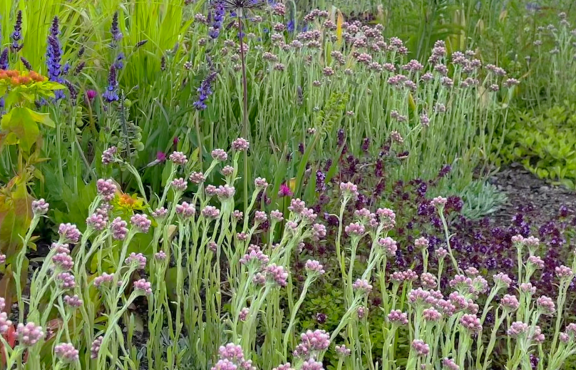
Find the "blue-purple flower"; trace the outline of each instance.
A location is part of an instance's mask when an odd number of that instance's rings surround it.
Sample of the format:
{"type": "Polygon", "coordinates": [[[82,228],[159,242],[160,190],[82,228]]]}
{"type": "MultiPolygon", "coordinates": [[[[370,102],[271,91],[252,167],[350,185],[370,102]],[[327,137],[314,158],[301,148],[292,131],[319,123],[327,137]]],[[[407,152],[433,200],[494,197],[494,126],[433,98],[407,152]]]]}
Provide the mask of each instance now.
{"type": "Polygon", "coordinates": [[[19,42],[22,40],[22,12],[23,11],[19,10],[16,17],[16,21],[14,26],[14,30],[11,35],[11,37],[12,43],[10,47],[13,52],[17,52],[21,50],[24,44],[19,42]]]}
{"type": "Polygon", "coordinates": [[[220,1],[214,1],[213,4],[214,11],[209,14],[209,17],[212,18],[212,22],[211,26],[209,30],[209,36],[213,39],[217,39],[220,33],[221,28],[223,23],[225,12],[224,4],[220,1]]]}
{"type": "Polygon", "coordinates": [[[116,47],[118,42],[122,39],[123,35],[119,28],[118,21],[118,16],[119,16],[118,12],[115,12],[113,18],[111,27],[110,31],[112,35],[112,41],[110,45],[110,47],[114,48],[116,47]]]}
{"type": "Polygon", "coordinates": [[[118,84],[117,81],[117,73],[116,68],[113,64],[110,68],[108,80],[108,85],[105,92],[101,95],[106,102],[111,103],[120,99],[117,92],[117,88],[118,84]]]}
{"type": "MultiPolygon", "coordinates": [[[[59,24],[58,17],[54,17],[48,38],[48,44],[47,48],[46,61],[48,69],[48,76],[50,81],[61,83],[65,83],[61,77],[62,71],[61,65],[62,51],[58,37],[59,33],[59,24]]],[[[65,97],[63,90],[55,90],[55,99],[58,100],[65,97]]]]}
{"type": "Polygon", "coordinates": [[[199,88],[197,89],[198,93],[198,98],[193,104],[194,108],[198,110],[203,110],[207,108],[206,101],[208,100],[209,96],[213,94],[211,87],[212,84],[216,78],[217,74],[217,71],[212,71],[201,84],[199,88]]]}

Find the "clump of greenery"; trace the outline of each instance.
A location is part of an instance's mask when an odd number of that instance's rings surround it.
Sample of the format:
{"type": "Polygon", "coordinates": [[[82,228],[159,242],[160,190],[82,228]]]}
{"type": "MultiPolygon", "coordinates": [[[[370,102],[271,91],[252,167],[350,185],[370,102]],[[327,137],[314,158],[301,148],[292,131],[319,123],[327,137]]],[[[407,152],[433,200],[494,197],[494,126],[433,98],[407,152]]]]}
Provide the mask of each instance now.
{"type": "Polygon", "coordinates": [[[576,183],[576,103],[554,106],[535,116],[528,112],[520,113],[516,124],[508,134],[509,143],[502,152],[508,161],[517,161],[540,178],[549,179],[573,189],[576,183]]]}

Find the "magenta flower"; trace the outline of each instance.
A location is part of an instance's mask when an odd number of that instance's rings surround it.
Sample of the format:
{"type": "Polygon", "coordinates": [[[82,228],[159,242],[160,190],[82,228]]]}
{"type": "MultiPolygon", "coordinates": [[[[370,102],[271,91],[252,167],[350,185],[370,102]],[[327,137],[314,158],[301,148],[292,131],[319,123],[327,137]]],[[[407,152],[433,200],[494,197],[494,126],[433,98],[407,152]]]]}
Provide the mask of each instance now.
{"type": "Polygon", "coordinates": [[[63,222],[62,224],[60,224],[58,232],[64,242],[75,243],[76,243],[80,240],[81,234],[77,227],[76,226],[69,223],[64,224],[63,222]]]}
{"type": "Polygon", "coordinates": [[[287,183],[282,183],[280,186],[278,194],[279,197],[290,197],[294,195],[288,185],[285,184],[287,183]]]}
{"type": "Polygon", "coordinates": [[[95,90],[91,89],[90,89],[86,91],[86,97],[90,103],[91,102],[95,99],[96,95],[97,97],[97,92],[95,90]]]}
{"type": "Polygon", "coordinates": [[[158,163],[162,163],[166,161],[167,157],[165,153],[161,151],[158,151],[156,156],[156,160],[158,163]]]}

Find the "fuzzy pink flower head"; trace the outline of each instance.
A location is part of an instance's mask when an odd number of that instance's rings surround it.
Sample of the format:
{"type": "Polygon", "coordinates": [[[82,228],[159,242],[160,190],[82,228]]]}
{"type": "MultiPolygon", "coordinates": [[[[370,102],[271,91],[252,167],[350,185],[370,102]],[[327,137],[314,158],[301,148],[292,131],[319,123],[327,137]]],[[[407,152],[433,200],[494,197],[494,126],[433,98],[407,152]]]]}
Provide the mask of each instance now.
{"type": "Polygon", "coordinates": [[[449,317],[453,315],[456,311],[456,306],[452,304],[449,300],[442,299],[438,299],[438,300],[435,305],[436,308],[447,317],[449,317]]]}
{"type": "Polygon", "coordinates": [[[576,338],[576,323],[572,323],[568,324],[565,330],[566,330],[566,334],[567,333],[574,338],[575,336],[576,338]]]}
{"type": "Polygon", "coordinates": [[[364,234],[365,230],[364,226],[360,223],[351,223],[345,227],[345,232],[350,236],[354,236],[358,237],[364,234]]]}
{"type": "Polygon", "coordinates": [[[239,260],[240,264],[245,265],[250,267],[252,266],[259,267],[265,265],[269,262],[269,257],[261,251],[260,247],[256,245],[250,245],[248,249],[246,254],[239,260]]]}
{"type": "Polygon", "coordinates": [[[257,273],[254,277],[252,281],[255,285],[261,286],[265,284],[266,282],[266,276],[262,273],[257,273]]]}
{"type": "Polygon", "coordinates": [[[83,305],[83,301],[76,295],[71,296],[67,295],[65,295],[64,300],[65,304],[70,307],[75,308],[81,307],[83,305]]]}
{"type": "Polygon", "coordinates": [[[476,315],[472,314],[466,314],[462,316],[460,320],[460,324],[471,334],[473,334],[477,333],[481,331],[482,327],[480,320],[476,315]]]}
{"type": "Polygon", "coordinates": [[[315,359],[311,358],[308,359],[308,360],[303,363],[300,369],[303,370],[324,370],[323,365],[321,362],[317,362],[315,359]]]}
{"type": "Polygon", "coordinates": [[[358,189],[358,187],[354,184],[350,182],[346,182],[348,183],[340,183],[340,189],[345,199],[349,198],[354,199],[356,199],[359,194],[358,189]]]}
{"type": "Polygon", "coordinates": [[[435,300],[435,298],[431,296],[430,292],[421,288],[417,288],[419,289],[413,289],[409,292],[408,296],[408,300],[411,304],[416,305],[418,305],[430,303],[436,303],[430,301],[435,300]]]}
{"type": "Polygon", "coordinates": [[[161,208],[158,208],[154,211],[151,213],[154,218],[159,219],[163,219],[167,214],[167,209],[163,207],[159,207],[161,208]]]}
{"type": "Polygon", "coordinates": [[[195,184],[200,184],[205,182],[206,180],[206,179],[205,175],[201,172],[192,172],[189,177],[190,182],[194,183],[195,184]]]}
{"type": "Polygon", "coordinates": [[[0,252],[0,264],[4,264],[6,261],[7,256],[5,254],[1,254],[0,252]]]}
{"type": "Polygon", "coordinates": [[[237,139],[233,141],[232,146],[233,150],[237,152],[244,152],[248,150],[250,145],[249,146],[249,142],[243,138],[237,138],[237,139]]]}
{"type": "Polygon", "coordinates": [[[222,149],[214,149],[211,153],[212,158],[217,161],[221,162],[225,162],[228,158],[227,152],[222,149]]]}
{"type": "Polygon", "coordinates": [[[134,289],[143,293],[146,295],[148,295],[152,294],[151,283],[147,281],[144,279],[139,279],[133,283],[134,289]]]}
{"type": "Polygon", "coordinates": [[[68,271],[72,269],[74,265],[74,262],[72,258],[69,254],[63,253],[57,253],[52,257],[52,261],[58,270],[63,271],[68,271]]]}
{"type": "Polygon", "coordinates": [[[359,306],[357,310],[357,315],[358,319],[362,319],[366,316],[367,312],[367,308],[362,306],[359,306]]]}
{"type": "Polygon", "coordinates": [[[123,220],[119,217],[116,217],[112,222],[110,226],[112,233],[113,239],[118,240],[124,240],[126,237],[128,233],[127,224],[127,222],[123,220]]]}
{"type": "Polygon", "coordinates": [[[249,309],[247,307],[243,307],[245,308],[242,308],[239,314],[239,320],[243,322],[246,321],[247,318],[249,313],[249,309]]]}
{"type": "Polygon", "coordinates": [[[98,354],[100,350],[103,340],[104,339],[103,336],[99,336],[92,342],[91,347],[91,359],[95,359],[98,358],[98,354]]]}
{"type": "Polygon", "coordinates": [[[219,358],[229,360],[235,363],[238,363],[244,361],[244,356],[243,351],[241,346],[229,343],[224,346],[219,346],[219,358]]]}
{"type": "Polygon", "coordinates": [[[326,237],[327,231],[325,226],[317,223],[312,226],[312,239],[316,241],[317,241],[326,237]]]}
{"type": "Polygon", "coordinates": [[[182,152],[174,151],[169,157],[169,158],[174,164],[179,165],[185,165],[188,161],[186,155],[185,156],[182,152]]]}
{"type": "Polygon", "coordinates": [[[221,171],[224,176],[228,177],[232,175],[233,175],[234,171],[234,167],[230,166],[224,166],[221,171]]]}
{"type": "Polygon", "coordinates": [[[105,229],[106,228],[108,219],[104,216],[100,214],[94,213],[86,219],[86,224],[90,227],[97,231],[101,231],[105,229]]]}
{"type": "Polygon", "coordinates": [[[289,207],[288,208],[289,211],[295,214],[301,214],[305,209],[306,211],[306,206],[305,202],[297,198],[298,199],[292,199],[289,207]]]}
{"type": "Polygon", "coordinates": [[[63,242],[72,243],[76,243],[79,241],[82,234],[81,233],[75,225],[68,223],[64,224],[63,222],[59,227],[58,232],[63,242]]]}
{"type": "Polygon", "coordinates": [[[444,358],[442,361],[443,368],[447,370],[460,370],[460,368],[453,360],[448,358],[444,358]]]}
{"type": "Polygon", "coordinates": [[[40,200],[36,200],[32,201],[32,209],[34,214],[37,215],[44,215],[48,212],[49,208],[49,203],[48,203],[43,199],[38,199],[40,200]]]}
{"type": "Polygon", "coordinates": [[[476,276],[472,281],[471,289],[470,292],[474,294],[485,293],[488,291],[489,287],[488,282],[481,276],[476,276]]]}
{"type": "Polygon", "coordinates": [[[195,215],[196,211],[195,207],[191,204],[189,204],[186,202],[182,202],[182,203],[176,206],[176,213],[180,216],[184,218],[189,218],[195,215]]]}
{"type": "Polygon", "coordinates": [[[337,344],[335,347],[336,353],[337,353],[339,357],[346,357],[350,356],[351,352],[351,350],[344,345],[338,346],[337,344]]]}
{"type": "Polygon", "coordinates": [[[476,315],[479,311],[479,305],[475,303],[474,303],[472,299],[468,299],[467,302],[467,306],[465,312],[467,312],[469,314],[476,315]]]}
{"type": "Polygon", "coordinates": [[[64,289],[72,289],[76,287],[75,279],[73,275],[67,272],[63,272],[57,275],[57,279],[59,282],[61,288],[64,289]]]}
{"type": "Polygon", "coordinates": [[[386,238],[380,238],[377,242],[379,246],[383,248],[387,256],[392,257],[396,255],[397,249],[397,245],[396,241],[389,237],[384,237],[386,238]]]}
{"type": "Polygon", "coordinates": [[[433,199],[432,198],[431,204],[435,207],[439,209],[444,207],[446,205],[447,201],[447,199],[443,197],[437,197],[433,199]]]}
{"type": "Polygon", "coordinates": [[[309,208],[305,208],[301,213],[302,219],[308,223],[312,223],[316,220],[317,216],[313,209],[309,208]]]}
{"type": "Polygon", "coordinates": [[[362,279],[357,279],[353,284],[352,286],[354,290],[358,291],[362,294],[368,294],[372,291],[373,287],[369,282],[368,280],[362,279]]]}
{"type": "Polygon", "coordinates": [[[228,199],[232,198],[235,194],[235,189],[233,186],[227,185],[222,185],[217,188],[216,195],[222,200],[228,199]]]}
{"type": "Polygon", "coordinates": [[[530,283],[522,283],[520,286],[520,290],[521,292],[533,295],[536,291],[536,287],[534,286],[530,283]]]}
{"type": "Polygon", "coordinates": [[[282,212],[278,210],[275,210],[271,212],[270,215],[273,222],[275,221],[278,222],[282,221],[284,219],[283,214],[282,212]]]}
{"type": "Polygon", "coordinates": [[[562,331],[559,335],[559,340],[564,343],[568,343],[570,340],[570,336],[567,334],[563,332],[562,331]]]}
{"type": "Polygon", "coordinates": [[[505,310],[511,312],[516,311],[519,307],[519,302],[516,296],[505,294],[507,295],[504,295],[500,302],[500,303],[505,310]]]}
{"type": "Polygon", "coordinates": [[[306,265],[305,263],[305,268],[308,272],[308,273],[316,275],[321,275],[325,273],[323,267],[318,261],[314,260],[307,260],[306,265]]]}
{"type": "Polygon", "coordinates": [[[257,225],[267,221],[267,216],[265,212],[261,211],[256,211],[254,217],[254,224],[257,225]]]}
{"type": "Polygon", "coordinates": [[[424,238],[425,237],[421,237],[415,240],[415,247],[418,249],[426,249],[429,247],[429,243],[428,239],[424,238]]]}
{"type": "Polygon", "coordinates": [[[38,341],[44,338],[45,334],[41,326],[38,326],[31,322],[28,322],[26,325],[19,323],[16,331],[18,338],[20,344],[27,347],[31,347],[35,345],[38,341]]]}
{"type": "Polygon", "coordinates": [[[246,241],[248,239],[248,235],[246,233],[240,232],[242,233],[237,233],[236,236],[238,240],[242,241],[246,241]]]}
{"type": "Polygon", "coordinates": [[[520,244],[524,245],[524,237],[522,235],[518,234],[519,235],[512,236],[511,240],[513,244],[519,245],[520,244]]]}
{"type": "Polygon", "coordinates": [[[403,272],[404,277],[404,281],[415,281],[418,279],[418,275],[411,269],[407,269],[407,270],[403,272]]]}
{"type": "Polygon", "coordinates": [[[434,308],[427,308],[422,312],[422,316],[425,321],[434,322],[438,321],[442,318],[442,314],[434,308]]]}
{"type": "Polygon", "coordinates": [[[149,220],[147,215],[143,214],[136,214],[131,217],[131,224],[135,227],[137,231],[144,233],[148,232],[151,225],[151,220],[149,220]]]}
{"type": "Polygon", "coordinates": [[[448,253],[446,249],[443,248],[439,248],[435,250],[435,253],[436,257],[440,260],[444,259],[447,255],[448,253]]]}
{"type": "Polygon", "coordinates": [[[536,256],[530,256],[528,259],[528,264],[537,269],[543,269],[544,267],[544,262],[540,257],[536,256]]]}
{"type": "Polygon", "coordinates": [[[456,275],[453,279],[449,281],[450,288],[454,288],[461,292],[469,292],[472,288],[472,283],[473,285],[472,279],[469,278],[464,275],[456,275]]]}
{"type": "Polygon", "coordinates": [[[218,218],[220,214],[220,210],[213,206],[206,206],[201,212],[204,217],[210,219],[216,219],[218,218]]]}
{"type": "Polygon", "coordinates": [[[258,178],[255,179],[254,183],[256,187],[256,188],[260,189],[264,189],[268,187],[269,185],[266,179],[258,177],[258,178]]]}
{"type": "Polygon", "coordinates": [[[174,179],[171,183],[172,188],[176,191],[185,191],[187,187],[187,181],[182,178],[176,178],[178,179],[174,179]]]}
{"type": "Polygon", "coordinates": [[[407,325],[408,323],[408,318],[407,314],[399,310],[393,310],[388,314],[387,318],[390,323],[398,325],[407,325]]]}
{"type": "Polygon", "coordinates": [[[532,336],[532,341],[539,344],[543,343],[545,340],[545,335],[543,334],[542,333],[540,326],[536,325],[535,324],[534,331],[534,332],[532,336]]]}
{"type": "Polygon", "coordinates": [[[276,265],[277,264],[271,264],[266,267],[266,273],[267,277],[273,281],[273,282],[281,287],[285,287],[287,284],[288,272],[285,271],[284,267],[276,265]]]}
{"type": "Polygon", "coordinates": [[[500,287],[504,288],[508,288],[512,282],[512,281],[507,274],[503,273],[499,273],[492,276],[495,284],[500,287]]]}
{"type": "Polygon", "coordinates": [[[430,350],[429,346],[423,341],[421,340],[414,340],[411,345],[411,346],[416,352],[418,356],[426,356],[429,354],[430,350]]]}
{"type": "Polygon", "coordinates": [[[113,180],[111,179],[98,179],[97,182],[97,191],[99,196],[104,200],[109,203],[112,199],[114,199],[117,188],[113,180]]]}
{"type": "Polygon", "coordinates": [[[62,343],[54,346],[54,354],[62,361],[66,363],[71,363],[79,360],[79,351],[70,343],[62,343]]]}
{"type": "Polygon", "coordinates": [[[166,260],[167,256],[165,252],[163,251],[158,251],[154,256],[154,258],[158,261],[162,261],[166,260]]]}
{"type": "Polygon", "coordinates": [[[243,219],[243,212],[242,212],[238,210],[234,210],[234,213],[233,211],[232,215],[234,219],[234,220],[239,221],[243,219]]]}
{"type": "Polygon", "coordinates": [[[125,264],[129,266],[134,265],[137,269],[144,270],[146,266],[147,259],[143,255],[142,253],[131,253],[125,260],[125,264]]]}
{"type": "Polygon", "coordinates": [[[539,246],[540,242],[540,240],[539,239],[532,236],[528,236],[530,237],[524,239],[524,245],[525,245],[530,248],[535,248],[539,246]]]}
{"type": "Polygon", "coordinates": [[[294,356],[299,357],[306,357],[313,356],[322,351],[326,350],[330,345],[330,336],[323,330],[308,330],[300,336],[301,340],[299,345],[295,348],[294,352],[294,356]]]}
{"type": "Polygon", "coordinates": [[[212,241],[211,240],[208,244],[208,248],[214,253],[216,253],[218,250],[218,244],[216,242],[212,241]]]}
{"type": "Polygon", "coordinates": [[[3,334],[7,332],[12,325],[12,322],[9,320],[6,312],[1,312],[0,315],[0,334],[3,334]]]}
{"type": "Polygon", "coordinates": [[[272,369],[275,370],[294,370],[291,366],[291,364],[290,363],[286,363],[272,369]]]}
{"type": "Polygon", "coordinates": [[[563,265],[555,268],[555,270],[557,277],[561,279],[566,279],[571,278],[575,275],[574,274],[573,270],[569,267],[563,265]]]}
{"type": "Polygon", "coordinates": [[[117,147],[113,146],[104,151],[101,158],[102,162],[104,165],[108,165],[115,162],[115,156],[117,152],[117,147]]]}
{"type": "Polygon", "coordinates": [[[549,297],[543,295],[537,299],[537,306],[538,308],[543,314],[548,315],[552,315],[554,314],[556,310],[554,301],[549,297]]]}
{"type": "Polygon", "coordinates": [[[517,322],[513,322],[507,331],[508,336],[513,337],[518,337],[522,335],[528,331],[529,327],[530,326],[523,322],[515,321],[517,322]]]}
{"type": "Polygon", "coordinates": [[[449,301],[455,306],[457,311],[461,311],[466,310],[468,306],[468,302],[466,298],[459,293],[457,292],[452,292],[449,296],[449,301]]]}
{"type": "Polygon", "coordinates": [[[396,221],[395,223],[396,216],[394,212],[390,209],[384,208],[380,208],[376,211],[376,215],[377,215],[385,230],[390,230],[394,228],[396,221]]]}
{"type": "Polygon", "coordinates": [[[108,284],[112,282],[114,278],[114,274],[110,274],[104,273],[103,274],[99,276],[94,279],[94,286],[98,288],[105,284],[108,284]]]}
{"type": "Polygon", "coordinates": [[[435,276],[432,274],[428,273],[424,273],[420,276],[420,280],[423,288],[428,289],[432,289],[436,288],[437,284],[437,280],[435,276]]]}
{"type": "Polygon", "coordinates": [[[479,273],[479,272],[475,267],[469,266],[465,271],[466,275],[467,275],[472,278],[476,277],[479,273]]]}

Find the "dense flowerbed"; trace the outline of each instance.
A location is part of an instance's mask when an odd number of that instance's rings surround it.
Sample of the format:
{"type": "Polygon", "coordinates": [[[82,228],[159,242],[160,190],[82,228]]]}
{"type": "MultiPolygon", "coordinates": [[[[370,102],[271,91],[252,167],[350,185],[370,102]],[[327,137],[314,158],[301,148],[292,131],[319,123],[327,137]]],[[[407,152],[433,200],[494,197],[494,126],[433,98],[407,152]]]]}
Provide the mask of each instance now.
{"type": "Polygon", "coordinates": [[[416,6],[340,2],[321,10],[315,2],[237,0],[144,2],[111,0],[103,2],[46,0],[42,2],[5,1],[0,7],[2,37],[0,63],[0,360],[5,369],[307,369],[568,369],[576,352],[576,325],[573,321],[576,213],[570,204],[544,221],[530,204],[518,204],[515,216],[503,223],[489,218],[507,199],[486,181],[505,162],[519,160],[534,173],[573,186],[572,131],[574,40],[569,7],[494,2],[473,4],[466,1],[421,2],[416,6]]]}

